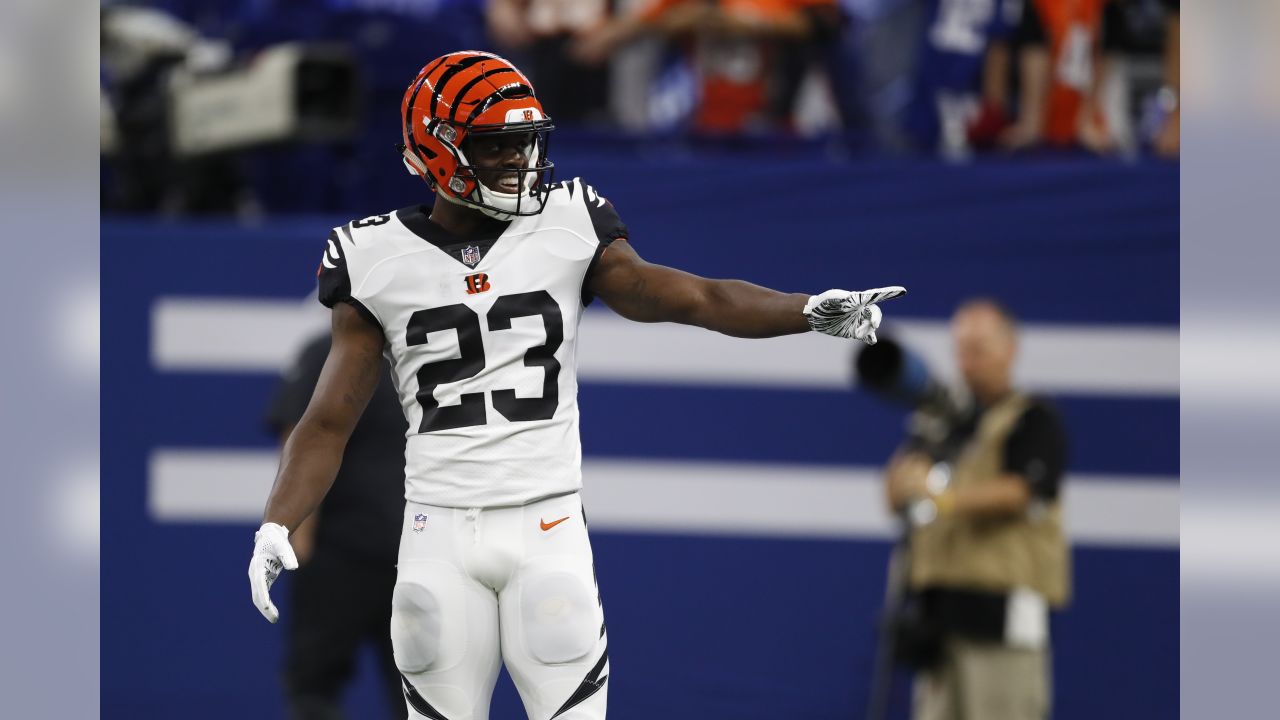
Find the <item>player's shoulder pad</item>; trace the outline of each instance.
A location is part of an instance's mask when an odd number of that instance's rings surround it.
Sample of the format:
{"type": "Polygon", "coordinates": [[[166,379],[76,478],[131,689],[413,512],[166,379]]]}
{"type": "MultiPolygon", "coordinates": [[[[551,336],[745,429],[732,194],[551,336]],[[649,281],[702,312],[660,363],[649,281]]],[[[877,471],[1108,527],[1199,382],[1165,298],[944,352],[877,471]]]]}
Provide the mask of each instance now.
{"type": "Polygon", "coordinates": [[[585,208],[596,237],[603,245],[607,245],[617,239],[628,237],[628,229],[611,202],[579,177],[553,185],[548,197],[548,204],[552,206],[573,206],[585,208]]]}
{"type": "Polygon", "coordinates": [[[325,305],[332,308],[336,303],[350,300],[352,291],[352,255],[359,255],[376,243],[379,234],[376,229],[392,220],[393,212],[355,220],[334,229],[329,233],[317,273],[319,288],[319,300],[325,305]]]}

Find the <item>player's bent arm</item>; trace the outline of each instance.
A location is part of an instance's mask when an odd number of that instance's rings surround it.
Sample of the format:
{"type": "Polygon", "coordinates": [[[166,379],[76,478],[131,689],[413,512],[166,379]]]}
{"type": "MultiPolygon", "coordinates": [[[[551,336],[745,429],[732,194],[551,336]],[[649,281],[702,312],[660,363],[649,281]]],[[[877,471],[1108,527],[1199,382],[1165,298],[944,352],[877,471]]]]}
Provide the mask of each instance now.
{"type": "Polygon", "coordinates": [[[316,387],[306,410],[285,443],[278,473],[264,511],[264,523],[276,523],[293,531],[316,509],[334,481],[348,440],[378,384],[384,339],[380,328],[364,318],[348,303],[337,303],[332,310],[332,345],[316,387]]]}
{"type": "Polygon", "coordinates": [[[643,260],[624,238],[612,242],[598,260],[589,280],[591,291],[621,316],[638,322],[673,322],[697,326],[737,337],[758,338],[800,333],[811,330],[803,311],[809,295],[783,293],[739,280],[711,280],[643,260]]]}

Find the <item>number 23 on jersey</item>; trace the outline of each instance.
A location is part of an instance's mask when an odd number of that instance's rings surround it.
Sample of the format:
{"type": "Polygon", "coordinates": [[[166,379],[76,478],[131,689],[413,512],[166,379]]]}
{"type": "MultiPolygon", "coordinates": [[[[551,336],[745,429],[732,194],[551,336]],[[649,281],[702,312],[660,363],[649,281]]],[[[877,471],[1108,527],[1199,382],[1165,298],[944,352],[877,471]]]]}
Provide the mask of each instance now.
{"type": "MultiPolygon", "coordinates": [[[[425,364],[416,372],[419,388],[416,397],[423,410],[418,432],[422,433],[482,425],[488,421],[484,392],[463,393],[457,405],[441,407],[433,394],[439,385],[457,382],[474,377],[486,367],[480,315],[466,305],[455,304],[413,312],[407,326],[406,343],[409,347],[428,344],[428,333],[450,330],[457,331],[460,357],[425,364]]],[[[544,374],[541,397],[519,398],[513,388],[489,390],[494,409],[509,421],[515,422],[551,419],[559,403],[558,380],[561,366],[554,356],[563,341],[563,322],[560,307],[546,290],[499,296],[484,317],[488,330],[497,342],[501,342],[502,331],[511,330],[513,318],[541,316],[546,332],[546,342],[526,349],[523,366],[543,368],[544,374]]]]}

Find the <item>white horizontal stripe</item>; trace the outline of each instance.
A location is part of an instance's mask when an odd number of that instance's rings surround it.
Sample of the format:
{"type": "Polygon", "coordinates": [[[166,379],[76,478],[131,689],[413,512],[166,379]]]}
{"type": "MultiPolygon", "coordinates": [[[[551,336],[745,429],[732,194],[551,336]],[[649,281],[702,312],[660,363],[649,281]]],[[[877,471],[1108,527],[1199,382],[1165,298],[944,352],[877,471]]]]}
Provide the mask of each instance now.
{"type": "Polygon", "coordinates": [[[253,521],[260,518],[278,465],[279,452],[232,450],[218,451],[161,449],[153,452],[148,461],[148,489],[147,506],[150,517],[155,520],[173,522],[202,522],[253,521]]]}
{"type": "MultiPolygon", "coordinates": [[[[739,535],[890,538],[896,531],[895,522],[887,512],[878,469],[846,467],[650,461],[588,460],[584,461],[585,493],[593,526],[645,532],[668,531],[739,535]]],[[[1179,489],[1172,480],[1075,475],[1067,478],[1064,498],[1068,533],[1076,543],[1136,545],[1177,545],[1179,528],[1179,489]]]]}
{"type": "MultiPolygon", "coordinates": [[[[584,461],[585,499],[593,529],[629,532],[811,538],[891,538],[896,533],[894,520],[885,512],[878,470],[872,468],[706,462],[589,459],[584,461]]],[[[222,451],[161,449],[151,456],[148,505],[153,519],[163,522],[258,522],[277,467],[278,455],[273,451],[222,451]]],[[[1179,488],[1173,479],[1075,475],[1066,480],[1067,529],[1074,542],[1095,545],[1177,546],[1179,529],[1179,488]]]]}
{"type": "Polygon", "coordinates": [[[308,301],[292,300],[202,298],[166,297],[158,299],[152,306],[151,358],[154,368],[171,371],[255,372],[279,372],[289,364],[303,343],[328,326],[328,312],[312,297],[308,301]]]}
{"type": "MultiPolygon", "coordinates": [[[[861,345],[821,335],[809,334],[759,340],[733,338],[692,327],[667,324],[639,325],[606,313],[588,313],[581,326],[580,374],[584,380],[731,385],[755,385],[840,390],[851,386],[853,359],[861,345]]],[[[1024,324],[1022,329],[1021,354],[1015,374],[1020,385],[1036,392],[1095,393],[1118,395],[1177,395],[1179,378],[1177,330],[1142,326],[1115,327],[1024,324]]],[[[883,325],[881,336],[895,337],[923,357],[930,368],[944,379],[957,376],[946,322],[890,319],[883,325]]]]}
{"type": "MultiPolygon", "coordinates": [[[[582,319],[579,374],[584,381],[784,387],[840,390],[851,386],[853,357],[860,344],[812,334],[760,340],[737,339],[687,326],[632,323],[606,311],[592,311],[582,319]]],[[[161,298],[153,307],[152,358],[157,369],[176,371],[279,372],[303,340],[326,327],[325,311],[315,302],[197,298],[161,298]]],[[[1117,395],[1178,394],[1178,330],[1154,327],[1026,324],[1023,328],[1022,353],[1016,375],[1023,387],[1039,392],[1098,393],[1117,395]]],[[[941,377],[955,377],[946,322],[889,318],[881,334],[897,337],[919,353],[941,377]]]]}

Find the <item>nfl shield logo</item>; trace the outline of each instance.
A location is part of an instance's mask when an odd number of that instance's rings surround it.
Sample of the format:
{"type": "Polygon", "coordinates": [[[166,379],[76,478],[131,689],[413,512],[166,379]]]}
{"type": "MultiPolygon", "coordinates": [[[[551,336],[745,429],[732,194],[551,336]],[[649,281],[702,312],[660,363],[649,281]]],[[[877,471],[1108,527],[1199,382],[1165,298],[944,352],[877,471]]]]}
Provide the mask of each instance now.
{"type": "Polygon", "coordinates": [[[481,252],[479,246],[472,246],[468,245],[462,250],[461,259],[463,263],[469,266],[474,267],[481,261],[481,252]]]}
{"type": "Polygon", "coordinates": [[[424,530],[428,517],[426,514],[419,513],[414,515],[413,531],[419,533],[424,530]]]}

